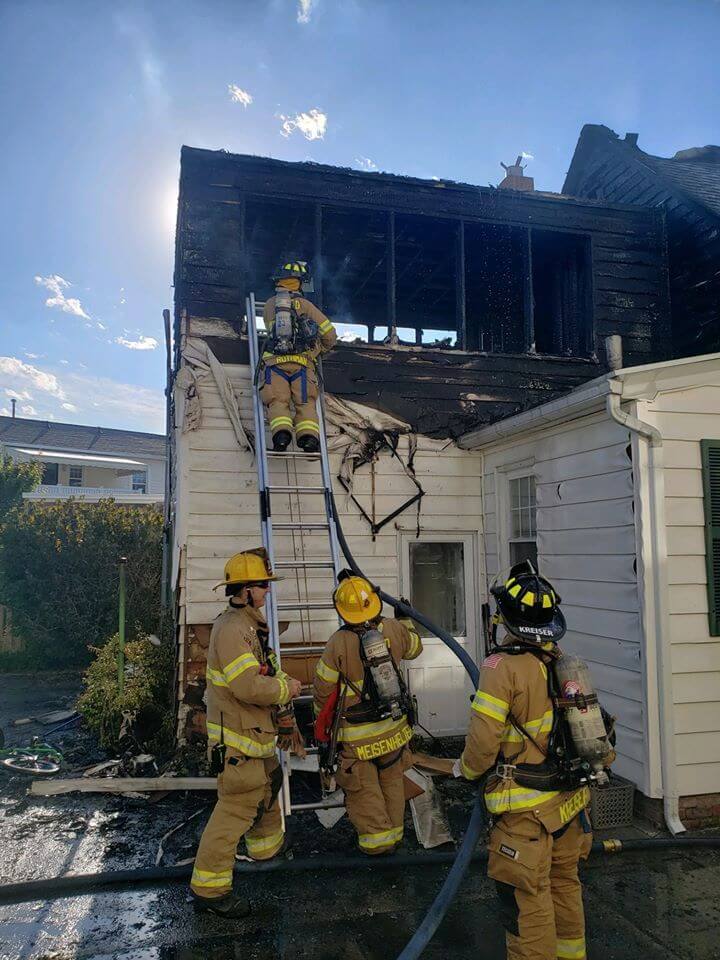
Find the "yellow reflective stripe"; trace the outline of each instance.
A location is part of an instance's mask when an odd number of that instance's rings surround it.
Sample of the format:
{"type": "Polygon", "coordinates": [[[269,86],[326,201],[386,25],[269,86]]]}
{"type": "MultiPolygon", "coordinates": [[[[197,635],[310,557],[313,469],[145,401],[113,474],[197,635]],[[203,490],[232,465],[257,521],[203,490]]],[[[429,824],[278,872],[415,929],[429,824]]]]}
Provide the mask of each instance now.
{"type": "Polygon", "coordinates": [[[540,791],[517,787],[508,788],[504,787],[488,792],[485,796],[486,804],[489,811],[494,814],[530,809],[545,803],[559,795],[560,791],[540,791]]]}
{"type": "Polygon", "coordinates": [[[508,589],[508,593],[513,597],[517,597],[520,592],[522,588],[520,584],[516,584],[516,585],[508,589]]]}
{"type": "Polygon", "coordinates": [[[279,702],[285,704],[290,698],[289,689],[287,681],[287,675],[281,672],[276,675],[275,679],[277,679],[280,686],[280,693],[279,702]]]}
{"type": "MultiPolygon", "coordinates": [[[[552,730],[553,716],[553,710],[546,711],[542,718],[523,723],[522,725],[532,737],[544,733],[548,733],[552,730]]],[[[526,739],[522,734],[509,724],[508,724],[503,734],[503,741],[518,743],[522,742],[526,739]]]]}
{"type": "Polygon", "coordinates": [[[232,870],[228,870],[220,872],[206,871],[194,867],[191,879],[191,885],[195,887],[208,888],[227,887],[232,885],[232,870]]]}
{"type": "Polygon", "coordinates": [[[557,939],[557,957],[563,960],[585,960],[586,954],[586,948],[585,937],[573,939],[557,939]]]}
{"type": "Polygon", "coordinates": [[[251,653],[246,653],[232,661],[226,666],[223,671],[225,679],[228,683],[235,679],[247,670],[253,667],[261,668],[257,658],[251,653]]]}
{"type": "Polygon", "coordinates": [[[403,826],[401,826],[376,833],[360,834],[358,838],[359,844],[362,849],[374,849],[399,843],[403,836],[403,826]]]}
{"type": "Polygon", "coordinates": [[[333,329],[333,324],[329,319],[322,322],[319,327],[320,332],[324,334],[328,332],[333,329]]]}
{"type": "Polygon", "coordinates": [[[224,674],[220,671],[207,667],[206,670],[206,677],[213,685],[221,687],[227,687],[228,685],[224,678],[224,674]]]}
{"type": "Polygon", "coordinates": [[[286,426],[292,426],[293,422],[291,417],[282,416],[271,419],[270,424],[271,429],[274,430],[276,427],[281,425],[286,426]]]}
{"type": "Polygon", "coordinates": [[[409,629],[410,639],[410,646],[408,652],[408,657],[412,657],[420,651],[421,647],[421,641],[417,632],[413,629],[409,629]]]}
{"type": "Polygon", "coordinates": [[[296,431],[306,430],[320,434],[319,433],[319,426],[317,422],[312,420],[303,420],[296,423],[296,431]]]}
{"type": "Polygon", "coordinates": [[[469,780],[474,780],[479,778],[482,774],[482,773],[475,770],[466,763],[463,754],[460,759],[460,765],[461,771],[464,777],[469,780]]]}
{"type": "Polygon", "coordinates": [[[248,852],[251,855],[255,854],[273,852],[280,847],[284,839],[284,832],[281,830],[267,837],[257,838],[246,835],[245,839],[248,852]]]}
{"type": "Polygon", "coordinates": [[[316,675],[323,680],[330,683],[336,683],[339,678],[339,672],[329,667],[321,658],[316,665],[316,675]]]}
{"type": "Polygon", "coordinates": [[[527,591],[521,598],[521,603],[525,605],[533,606],[535,603],[535,593],[531,591],[527,591]]]}
{"type": "Polygon", "coordinates": [[[560,806],[558,813],[563,824],[568,822],[589,804],[590,800],[590,792],[588,787],[584,786],[581,790],[560,806]]]}
{"type": "Polygon", "coordinates": [[[269,352],[265,352],[263,355],[263,361],[272,360],[273,362],[270,366],[281,363],[297,363],[303,366],[307,366],[309,361],[308,357],[304,355],[287,355],[277,356],[269,352]]]}
{"type": "Polygon", "coordinates": [[[479,690],[475,694],[472,704],[473,711],[504,723],[507,717],[509,710],[509,704],[505,701],[479,690]]]}
{"type": "MultiPolygon", "coordinates": [[[[245,755],[254,758],[264,758],[273,756],[275,752],[275,738],[266,743],[261,743],[224,727],[222,733],[225,744],[235,748],[245,755]]],[[[207,722],[208,739],[220,743],[221,735],[221,725],[213,722],[207,722]]]]}
{"type": "Polygon", "coordinates": [[[408,724],[404,716],[399,720],[395,720],[391,718],[366,724],[342,726],[339,732],[339,739],[344,742],[354,742],[386,734],[392,734],[399,731],[408,724]]]}

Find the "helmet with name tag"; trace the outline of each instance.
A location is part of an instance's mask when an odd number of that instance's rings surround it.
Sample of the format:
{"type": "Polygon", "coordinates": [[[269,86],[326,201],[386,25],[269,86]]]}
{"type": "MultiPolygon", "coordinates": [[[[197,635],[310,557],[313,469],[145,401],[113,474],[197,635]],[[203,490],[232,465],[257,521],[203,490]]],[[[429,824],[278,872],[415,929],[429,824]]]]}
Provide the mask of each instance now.
{"type": "Polygon", "coordinates": [[[534,644],[556,644],[566,633],[566,621],[559,606],[561,599],[548,580],[540,575],[529,560],[524,560],[511,568],[508,579],[502,584],[493,584],[491,592],[496,601],[501,620],[506,629],[515,639],[534,644]]]}

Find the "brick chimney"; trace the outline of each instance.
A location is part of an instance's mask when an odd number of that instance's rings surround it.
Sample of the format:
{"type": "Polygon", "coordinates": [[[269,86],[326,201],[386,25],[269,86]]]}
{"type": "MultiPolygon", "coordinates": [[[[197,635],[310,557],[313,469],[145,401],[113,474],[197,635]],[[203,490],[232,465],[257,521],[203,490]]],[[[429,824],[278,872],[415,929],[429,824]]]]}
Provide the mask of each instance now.
{"type": "Polygon", "coordinates": [[[501,162],[501,166],[505,169],[506,175],[502,182],[498,185],[498,189],[510,189],[528,192],[534,192],[534,178],[524,176],[525,167],[521,165],[522,155],[518,155],[515,164],[507,165],[501,162]]]}

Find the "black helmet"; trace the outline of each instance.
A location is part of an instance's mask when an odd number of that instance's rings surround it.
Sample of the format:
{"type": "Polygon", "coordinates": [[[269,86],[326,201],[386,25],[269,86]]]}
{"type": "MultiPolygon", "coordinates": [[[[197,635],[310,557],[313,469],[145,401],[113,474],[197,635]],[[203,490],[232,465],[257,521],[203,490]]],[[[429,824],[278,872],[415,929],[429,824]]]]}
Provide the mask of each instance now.
{"type": "Polygon", "coordinates": [[[302,283],[308,283],[310,279],[310,274],[306,261],[294,260],[290,260],[281,263],[272,275],[271,279],[276,282],[285,279],[294,279],[298,280],[302,283]]]}
{"type": "Polygon", "coordinates": [[[503,585],[493,585],[491,589],[504,625],[509,633],[518,640],[535,644],[557,643],[566,633],[566,621],[559,607],[561,599],[548,580],[538,574],[528,559],[512,567],[508,578],[503,585]]]}

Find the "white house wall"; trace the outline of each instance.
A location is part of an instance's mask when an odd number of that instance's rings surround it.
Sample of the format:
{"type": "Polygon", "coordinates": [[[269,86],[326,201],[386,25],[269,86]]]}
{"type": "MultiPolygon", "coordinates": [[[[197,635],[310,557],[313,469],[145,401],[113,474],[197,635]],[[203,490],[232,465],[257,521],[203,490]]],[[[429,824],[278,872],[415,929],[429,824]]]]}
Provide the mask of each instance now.
{"type": "MultiPolygon", "coordinates": [[[[210,624],[226,604],[222,591],[213,592],[213,586],[221,579],[224,563],[234,552],[261,544],[256,469],[250,451],[240,449],[213,378],[205,374],[197,383],[203,417],[199,429],[176,432],[176,532],[174,565],[180,592],[181,619],[190,624],[210,624]]],[[[373,541],[368,524],[336,481],[335,494],[344,530],[358,565],[390,594],[397,595],[408,586],[402,584],[401,542],[404,534],[427,533],[474,534],[474,576],[477,584],[485,580],[477,562],[482,523],[479,455],[460,450],[451,443],[420,437],[413,467],[424,490],[419,519],[415,504],[381,529],[373,541]]],[[[379,521],[417,491],[395,458],[385,451],[375,465],[375,513],[379,521]]],[[[291,624],[284,641],[324,643],[338,622],[333,611],[313,611],[312,625],[300,625],[297,613],[287,612],[291,624]]],[[[272,477],[276,483],[317,482],[318,462],[271,458],[272,477]]],[[[253,430],[249,367],[225,365],[224,369],[233,385],[245,428],[253,430]]],[[[322,497],[315,494],[292,495],[293,517],[307,520],[324,520],[322,497]]],[[[354,475],[354,494],[371,513],[373,480],[367,464],[354,475]]],[[[275,531],[275,558],[301,556],[301,536],[275,531]]],[[[308,577],[309,590],[301,598],[330,600],[331,582],[324,571],[313,571],[308,577]]],[[[327,558],[329,550],[326,531],[304,533],[305,558],[327,558]]],[[[284,573],[286,578],[279,586],[279,599],[298,598],[297,581],[291,570],[284,573]]],[[[289,496],[276,494],[271,498],[274,519],[288,519],[289,496]]],[[[416,674],[414,688],[421,698],[427,676],[416,674]]],[[[336,477],[340,466],[340,454],[331,454],[331,473],[336,477]]],[[[399,452],[404,462],[408,457],[408,439],[401,436],[399,452]]],[[[470,709],[462,695],[453,699],[461,704],[464,718],[470,709]]],[[[477,624],[473,624],[474,642],[477,638],[477,624]]],[[[331,443],[336,430],[329,430],[331,443]]]]}
{"type": "Polygon", "coordinates": [[[484,447],[484,495],[486,508],[487,564],[491,576],[508,568],[509,507],[506,494],[509,477],[522,473],[533,474],[536,480],[537,512],[537,543],[540,568],[560,592],[569,629],[562,647],[579,655],[589,662],[594,683],[606,708],[617,717],[618,741],[616,771],[632,780],[646,793],[649,789],[645,684],[642,668],[642,629],[635,564],[636,546],[633,507],[634,494],[628,432],[601,414],[557,425],[519,439],[484,447]]]}
{"type": "Polygon", "coordinates": [[[658,393],[654,400],[644,405],[639,415],[660,428],[663,438],[665,470],[665,510],[668,562],[668,598],[673,679],[675,741],[680,795],[684,796],[720,792],[720,637],[712,637],[709,632],[703,490],[700,445],[700,439],[720,439],[720,386],[705,385],[686,389],[658,393]]]}

